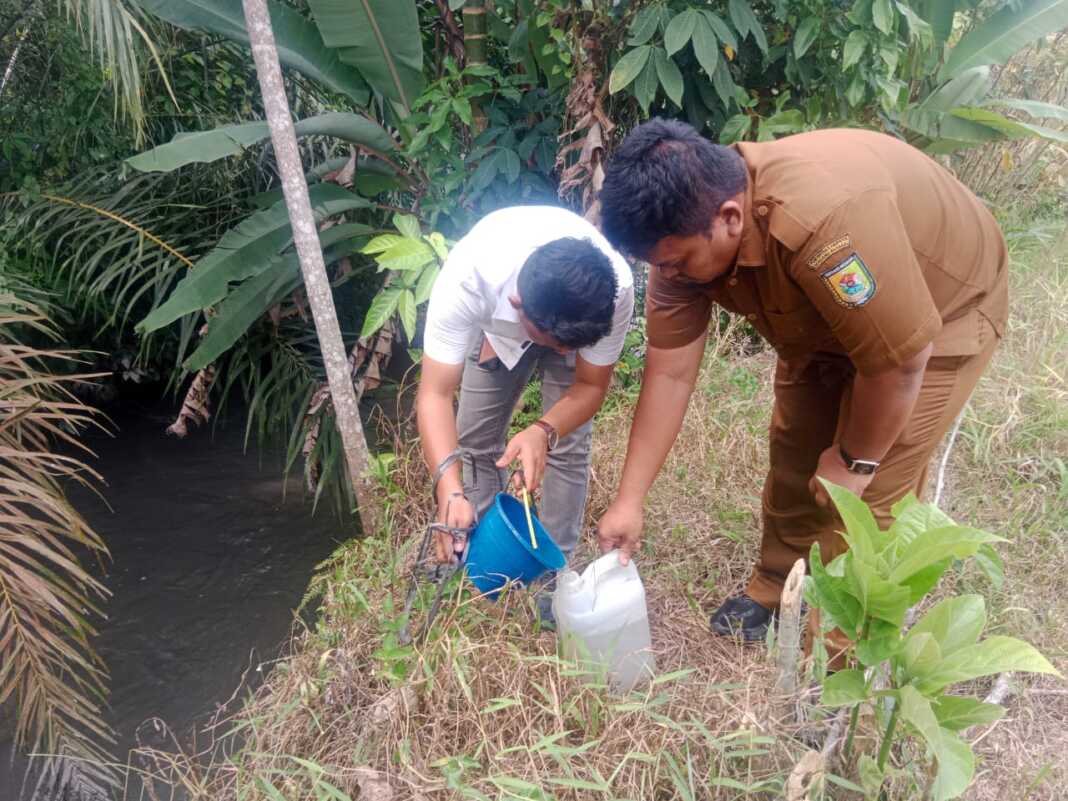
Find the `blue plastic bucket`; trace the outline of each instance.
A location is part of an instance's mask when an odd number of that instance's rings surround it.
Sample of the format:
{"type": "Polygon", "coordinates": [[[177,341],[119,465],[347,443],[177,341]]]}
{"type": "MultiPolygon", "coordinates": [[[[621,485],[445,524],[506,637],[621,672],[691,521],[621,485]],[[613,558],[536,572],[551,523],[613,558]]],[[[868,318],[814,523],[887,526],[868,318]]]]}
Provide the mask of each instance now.
{"type": "Polygon", "coordinates": [[[518,581],[528,584],[549,570],[559,570],[565,566],[565,557],[531,510],[531,517],[538,547],[532,548],[523,503],[510,495],[499,492],[494,502],[471,536],[465,564],[468,577],[481,592],[494,599],[508,581],[518,581]]]}

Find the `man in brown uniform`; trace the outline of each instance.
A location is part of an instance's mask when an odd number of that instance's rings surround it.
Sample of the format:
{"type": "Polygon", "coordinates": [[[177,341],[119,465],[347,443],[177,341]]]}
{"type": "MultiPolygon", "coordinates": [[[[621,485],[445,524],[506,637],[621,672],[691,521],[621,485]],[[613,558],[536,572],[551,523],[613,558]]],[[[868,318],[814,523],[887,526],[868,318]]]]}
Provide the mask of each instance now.
{"type": "Polygon", "coordinates": [[[712,615],[714,632],[763,639],[789,569],[817,540],[827,561],[847,547],[837,532],[841,525],[818,478],[825,478],[862,496],[885,528],[891,505],[910,491],[922,495],[929,458],[965,403],[991,357],[1007,318],[1007,255],[1000,229],[980,200],[928,156],[889,136],[861,130],[826,130],[727,148],[710,143],[685,123],[653,120],[635,129],[612,158],[601,195],[603,232],[616,247],[650,263],[646,305],[649,346],[643,382],[618,495],[597,526],[601,548],[634,552],[642,532],[643,500],[679,431],[700,363],[713,303],[744,316],[778,351],[770,442],[770,467],[763,492],[761,553],[744,595],[730,599],[712,615]]]}

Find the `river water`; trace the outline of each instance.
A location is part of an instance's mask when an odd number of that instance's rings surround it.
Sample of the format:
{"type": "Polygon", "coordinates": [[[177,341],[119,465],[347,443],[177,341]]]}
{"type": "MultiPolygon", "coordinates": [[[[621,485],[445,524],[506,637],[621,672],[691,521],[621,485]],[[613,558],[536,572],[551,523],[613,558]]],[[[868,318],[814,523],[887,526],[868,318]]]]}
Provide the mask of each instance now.
{"type": "MultiPolygon", "coordinates": [[[[95,644],[111,673],[108,721],[117,733],[120,759],[135,745],[139,727],[145,745],[165,745],[151,719],[160,718],[187,744],[194,729],[208,722],[219,705],[227,702],[244,680],[253,687],[262,675],[257,666],[275,657],[293,625],[294,615],[315,568],[346,535],[325,503],[313,517],[298,476],[291,477],[284,497],[281,452],[263,452],[252,443],[245,453],[243,420],[237,417],[215,429],[196,429],[185,441],[166,436],[167,409],[143,407],[123,410],[115,438],[92,434],[88,442],[100,457],[92,462],[107,481],[100,498],[83,489],[72,488],[68,496],[110,547],[112,559],[100,572],[113,595],[104,607],[108,620],[98,621],[100,633],[95,644]]],[[[21,762],[10,758],[10,720],[0,715],[0,801],[16,801],[21,762]]]]}

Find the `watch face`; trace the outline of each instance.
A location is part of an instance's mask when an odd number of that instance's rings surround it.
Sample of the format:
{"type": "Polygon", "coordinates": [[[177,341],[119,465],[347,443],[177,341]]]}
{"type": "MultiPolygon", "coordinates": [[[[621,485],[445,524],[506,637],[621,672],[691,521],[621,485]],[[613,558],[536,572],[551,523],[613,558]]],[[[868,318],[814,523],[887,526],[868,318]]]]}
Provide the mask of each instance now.
{"type": "Polygon", "coordinates": [[[849,466],[849,470],[857,474],[868,475],[874,473],[879,464],[875,462],[862,460],[854,460],[852,464],[849,466]]]}

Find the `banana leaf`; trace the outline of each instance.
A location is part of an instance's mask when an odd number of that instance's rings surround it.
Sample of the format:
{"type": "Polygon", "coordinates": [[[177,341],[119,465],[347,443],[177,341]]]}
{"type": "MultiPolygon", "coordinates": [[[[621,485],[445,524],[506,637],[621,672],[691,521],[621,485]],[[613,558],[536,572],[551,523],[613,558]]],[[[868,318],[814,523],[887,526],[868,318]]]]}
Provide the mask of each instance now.
{"type": "MultiPolygon", "coordinates": [[[[292,241],[292,232],[284,199],[265,211],[255,213],[225,234],[215,248],[191,268],[190,272],[176,287],[168,299],[138,324],[137,329],[144,334],[163,327],[186,314],[204,309],[216,303],[226,296],[229,284],[247,279],[259,274],[281,259],[283,252],[292,241]]],[[[319,221],[348,210],[367,207],[370,202],[336,185],[327,183],[310,186],[309,193],[315,219],[319,221]]]]}
{"type": "Polygon", "coordinates": [[[1068,27],[1068,0],[1026,0],[1021,3],[1007,5],[964,36],[951,51],[940,72],[939,79],[945,80],[975,66],[1004,63],[1023,47],[1038,39],[1068,27]]]}
{"type": "MultiPolygon", "coordinates": [[[[300,286],[302,281],[298,257],[295,251],[289,251],[282,259],[273,263],[261,273],[242,282],[239,287],[228,294],[209,323],[207,332],[197,348],[182,366],[191,371],[200,370],[213,362],[243,336],[267,311],[300,286]]],[[[333,226],[320,234],[320,243],[323,248],[324,260],[328,265],[359,251],[373,229],[357,223],[333,226]]]]}
{"type": "MultiPolygon", "coordinates": [[[[350,97],[360,106],[366,106],[370,96],[367,84],[356,69],[342,60],[337,52],[326,47],[316,25],[294,9],[277,0],[267,0],[280,61],[326,87],[350,97]]],[[[137,0],[137,5],[154,16],[185,30],[201,30],[220,35],[245,45],[249,43],[241,0],[137,0]]]]}
{"type": "Polygon", "coordinates": [[[309,0],[309,5],[326,47],[335,49],[342,62],[355,67],[373,88],[408,111],[423,89],[423,50],[415,0],[309,0]]]}
{"type": "MultiPolygon", "coordinates": [[[[256,121],[247,123],[223,126],[209,131],[176,134],[172,141],[127,159],[125,163],[142,172],[170,172],[192,163],[209,163],[222,158],[238,155],[246,149],[268,138],[269,132],[266,121],[256,121]]],[[[308,118],[295,124],[296,136],[322,135],[334,137],[380,153],[393,152],[394,143],[388,132],[376,122],[359,114],[343,112],[333,112],[308,118]]]]}

